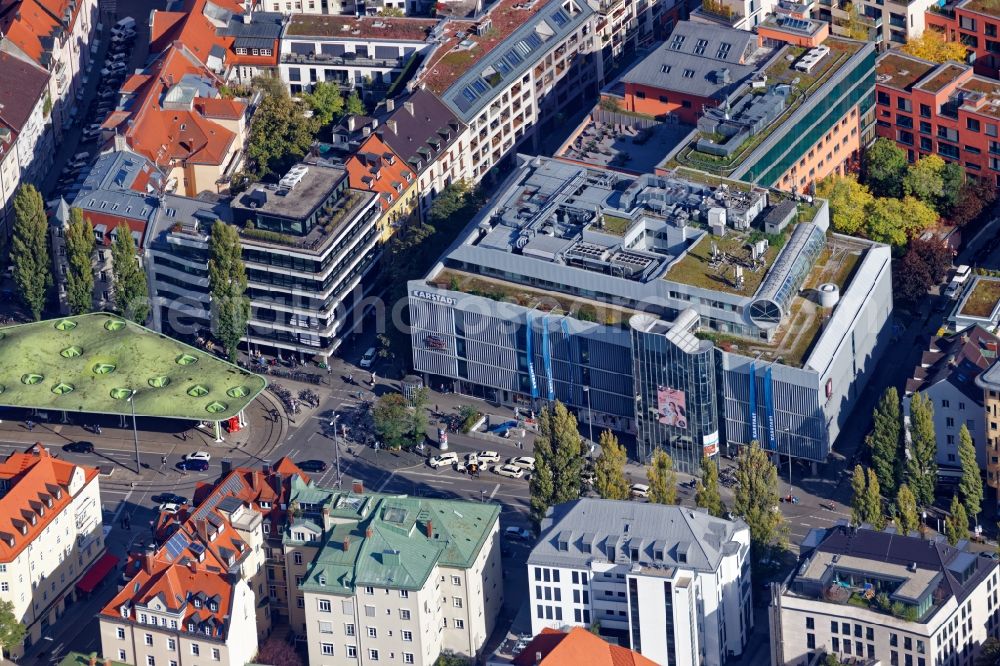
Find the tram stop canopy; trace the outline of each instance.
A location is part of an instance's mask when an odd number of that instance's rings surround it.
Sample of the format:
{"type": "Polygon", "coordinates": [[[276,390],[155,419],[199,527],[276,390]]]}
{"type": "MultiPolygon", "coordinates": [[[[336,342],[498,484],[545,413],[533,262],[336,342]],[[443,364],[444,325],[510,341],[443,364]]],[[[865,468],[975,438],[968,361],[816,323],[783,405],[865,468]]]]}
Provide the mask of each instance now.
{"type": "Polygon", "coordinates": [[[134,412],[136,416],[172,418],[219,422],[236,417],[266,386],[265,379],[198,349],[111,314],[94,313],[0,328],[0,406],[88,413],[121,415],[132,414],[131,398],[134,394],[134,412]]]}

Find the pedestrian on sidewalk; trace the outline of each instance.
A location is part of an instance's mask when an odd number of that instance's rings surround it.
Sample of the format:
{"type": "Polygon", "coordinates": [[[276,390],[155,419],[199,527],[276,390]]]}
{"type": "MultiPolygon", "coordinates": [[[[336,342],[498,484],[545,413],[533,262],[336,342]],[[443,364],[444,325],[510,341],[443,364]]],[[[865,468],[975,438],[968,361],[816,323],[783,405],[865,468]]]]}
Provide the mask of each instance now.
{"type": "Polygon", "coordinates": [[[28,419],[25,423],[26,427],[29,432],[33,431],[34,425],[35,425],[33,421],[29,420],[28,419]]]}

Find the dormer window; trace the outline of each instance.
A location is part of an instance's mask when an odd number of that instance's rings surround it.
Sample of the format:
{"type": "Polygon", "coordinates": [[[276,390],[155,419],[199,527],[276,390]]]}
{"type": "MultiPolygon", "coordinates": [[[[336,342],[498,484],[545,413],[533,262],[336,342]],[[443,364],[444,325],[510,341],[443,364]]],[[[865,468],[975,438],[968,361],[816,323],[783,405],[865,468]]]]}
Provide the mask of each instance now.
{"type": "Polygon", "coordinates": [[[37,515],[33,514],[31,514],[29,519],[31,523],[33,526],[37,524],[37,515]]]}
{"type": "Polygon", "coordinates": [[[130,614],[129,607],[126,605],[124,605],[120,607],[120,611],[121,617],[126,618],[128,618],[130,614]]]}
{"type": "Polygon", "coordinates": [[[218,606],[215,602],[211,602],[209,605],[209,610],[213,612],[215,612],[218,610],[218,606]]]}
{"type": "Polygon", "coordinates": [[[195,608],[201,608],[201,601],[197,598],[193,600],[193,604],[195,608]]]}
{"type": "Polygon", "coordinates": [[[21,523],[20,530],[22,534],[22,535],[26,535],[28,532],[28,527],[26,523],[21,523]]]}
{"type": "Polygon", "coordinates": [[[235,49],[237,55],[247,55],[247,49],[244,47],[239,47],[235,49]]]}
{"type": "Polygon", "coordinates": [[[326,578],[324,575],[320,575],[318,578],[319,585],[324,586],[326,585],[326,578]]]}
{"type": "Polygon", "coordinates": [[[263,501],[259,501],[259,505],[261,509],[270,509],[272,506],[271,502],[263,501]]]}
{"type": "Polygon", "coordinates": [[[207,625],[204,628],[204,634],[210,636],[211,634],[211,627],[207,625]]]}
{"type": "Polygon", "coordinates": [[[192,633],[196,631],[194,622],[189,622],[187,626],[187,630],[192,633]]]}

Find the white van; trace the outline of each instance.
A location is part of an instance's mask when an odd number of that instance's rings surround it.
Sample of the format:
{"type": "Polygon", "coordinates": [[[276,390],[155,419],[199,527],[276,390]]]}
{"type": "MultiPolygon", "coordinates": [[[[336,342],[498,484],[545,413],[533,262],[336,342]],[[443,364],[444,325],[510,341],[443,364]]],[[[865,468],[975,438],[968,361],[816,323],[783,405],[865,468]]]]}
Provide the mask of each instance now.
{"type": "Polygon", "coordinates": [[[363,355],[359,364],[361,368],[369,368],[373,365],[375,358],[376,354],[376,350],[374,347],[370,347],[363,355]]]}
{"type": "Polygon", "coordinates": [[[112,29],[112,33],[120,33],[124,32],[135,31],[136,25],[135,19],[131,17],[125,17],[117,22],[112,29]]]}
{"type": "Polygon", "coordinates": [[[971,274],[971,268],[967,265],[960,265],[956,270],[955,274],[945,290],[944,295],[948,298],[956,298],[962,290],[963,285],[967,282],[971,274]]]}

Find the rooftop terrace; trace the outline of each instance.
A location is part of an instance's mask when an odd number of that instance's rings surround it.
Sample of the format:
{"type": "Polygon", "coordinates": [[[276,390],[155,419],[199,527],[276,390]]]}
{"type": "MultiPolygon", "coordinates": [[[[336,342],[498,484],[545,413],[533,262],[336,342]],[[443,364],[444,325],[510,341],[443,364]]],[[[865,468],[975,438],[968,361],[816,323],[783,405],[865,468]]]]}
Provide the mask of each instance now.
{"type": "Polygon", "coordinates": [[[967,0],[959,5],[963,9],[984,14],[989,16],[1000,17],[1000,0],[967,0]]]}
{"type": "Polygon", "coordinates": [[[876,77],[876,83],[902,90],[907,91],[936,67],[934,63],[911,57],[891,50],[877,60],[876,77]]]}
{"type": "Polygon", "coordinates": [[[787,238],[786,234],[766,237],[760,232],[744,232],[728,229],[725,236],[706,235],[686,252],[664,275],[664,279],[704,288],[749,296],[755,293],[769,270],[787,238]],[[768,249],[761,255],[754,259],[752,245],[761,240],[768,240],[768,249]],[[743,287],[737,288],[736,266],[743,268],[743,287]],[[713,257],[713,248],[716,253],[713,257]]]}
{"type": "Polygon", "coordinates": [[[0,405],[89,413],[128,414],[132,412],[128,399],[134,390],[135,414],[145,416],[221,421],[236,415],[265,388],[264,379],[206,353],[123,319],[103,312],[2,328],[0,334],[0,405]]]}
{"type": "Polygon", "coordinates": [[[923,90],[932,93],[936,93],[950,83],[954,82],[960,74],[966,71],[967,67],[951,63],[947,63],[936,71],[934,75],[922,81],[918,87],[923,90]]]}
{"type": "Polygon", "coordinates": [[[981,276],[976,276],[972,287],[967,293],[958,311],[959,315],[967,317],[989,318],[1000,303],[1000,280],[981,276]]]}

